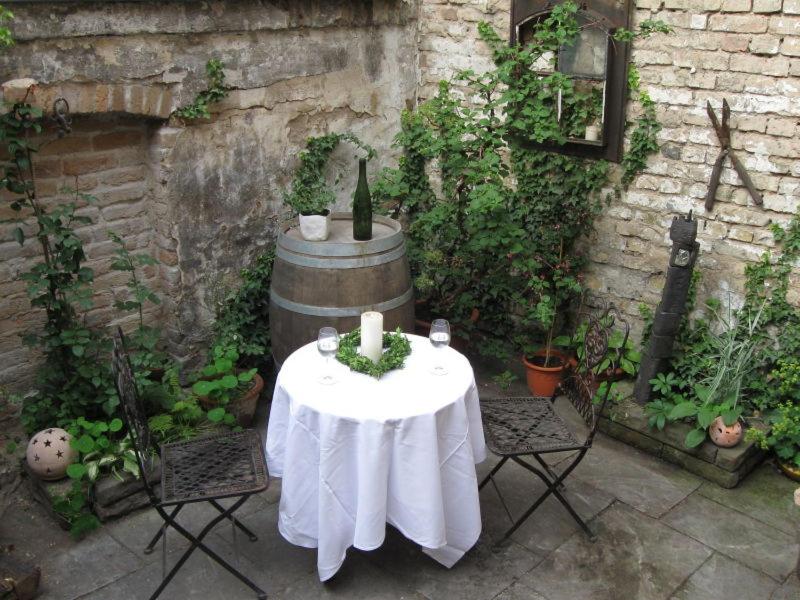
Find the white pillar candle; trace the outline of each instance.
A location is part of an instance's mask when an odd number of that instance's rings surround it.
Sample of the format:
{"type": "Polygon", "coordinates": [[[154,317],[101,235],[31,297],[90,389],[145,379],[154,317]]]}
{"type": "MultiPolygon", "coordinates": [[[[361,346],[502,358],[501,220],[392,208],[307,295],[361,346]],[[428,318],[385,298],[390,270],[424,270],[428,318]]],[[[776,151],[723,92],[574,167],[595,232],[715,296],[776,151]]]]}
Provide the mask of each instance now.
{"type": "Polygon", "coordinates": [[[587,125],[585,131],[585,139],[588,141],[599,141],[599,127],[596,125],[587,125]]]}
{"type": "Polygon", "coordinates": [[[380,312],[370,311],[361,314],[361,355],[365,356],[375,363],[379,362],[382,355],[383,321],[383,316],[380,312]]]}

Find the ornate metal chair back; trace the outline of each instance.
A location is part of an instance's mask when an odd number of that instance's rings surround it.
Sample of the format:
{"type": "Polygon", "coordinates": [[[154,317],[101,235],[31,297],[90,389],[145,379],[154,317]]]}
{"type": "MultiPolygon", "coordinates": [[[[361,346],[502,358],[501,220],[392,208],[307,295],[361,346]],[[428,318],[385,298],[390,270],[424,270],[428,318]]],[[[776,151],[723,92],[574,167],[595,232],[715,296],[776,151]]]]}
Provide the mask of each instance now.
{"type": "Polygon", "coordinates": [[[158,499],[150,483],[154,468],[154,458],[156,451],[153,445],[150,431],[145,411],[139,397],[129,357],[125,348],[125,338],[120,328],[113,338],[112,365],[112,371],[124,418],[138,462],[144,484],[149,497],[155,503],[158,499]]]}
{"type": "Polygon", "coordinates": [[[590,443],[597,429],[599,418],[609,399],[612,385],[610,381],[599,381],[601,375],[611,375],[619,367],[629,335],[630,326],[615,306],[611,304],[597,315],[590,315],[584,341],[584,354],[579,365],[568,381],[567,396],[590,430],[588,441],[590,443]],[[621,344],[618,336],[611,345],[610,343],[618,324],[622,327],[621,344]]]}

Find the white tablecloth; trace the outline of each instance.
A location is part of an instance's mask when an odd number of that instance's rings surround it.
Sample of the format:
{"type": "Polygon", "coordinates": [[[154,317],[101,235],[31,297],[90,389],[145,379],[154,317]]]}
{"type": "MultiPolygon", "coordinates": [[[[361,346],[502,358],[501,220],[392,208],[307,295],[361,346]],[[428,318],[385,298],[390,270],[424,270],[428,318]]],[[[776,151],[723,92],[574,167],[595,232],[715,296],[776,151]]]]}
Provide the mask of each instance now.
{"type": "Polygon", "coordinates": [[[286,360],[277,379],[267,431],[266,453],[270,475],[283,478],[279,514],[279,531],[290,543],[318,550],[318,572],[322,582],[337,573],[350,546],[369,551],[382,545],[387,521],[421,546],[426,553],[449,568],[478,540],[481,526],[475,465],[486,457],[478,397],[473,372],[466,358],[451,348],[435,350],[426,338],[410,335],[412,350],[404,369],[392,371],[378,380],[352,371],[332,358],[330,364],[339,382],[325,386],[316,381],[324,366],[314,343],[301,347],[286,360]],[[449,370],[444,377],[429,372],[437,353],[449,370]]]}

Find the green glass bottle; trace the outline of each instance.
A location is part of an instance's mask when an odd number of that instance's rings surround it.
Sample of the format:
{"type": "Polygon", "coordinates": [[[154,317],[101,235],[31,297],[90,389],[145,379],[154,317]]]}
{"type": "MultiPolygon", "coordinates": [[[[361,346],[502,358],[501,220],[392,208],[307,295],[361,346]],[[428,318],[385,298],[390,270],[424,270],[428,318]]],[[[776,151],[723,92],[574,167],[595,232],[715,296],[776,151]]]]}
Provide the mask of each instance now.
{"type": "Polygon", "coordinates": [[[372,239],[372,204],[366,176],[366,159],[359,159],[359,177],[353,199],[353,239],[361,241],[372,239]]]}

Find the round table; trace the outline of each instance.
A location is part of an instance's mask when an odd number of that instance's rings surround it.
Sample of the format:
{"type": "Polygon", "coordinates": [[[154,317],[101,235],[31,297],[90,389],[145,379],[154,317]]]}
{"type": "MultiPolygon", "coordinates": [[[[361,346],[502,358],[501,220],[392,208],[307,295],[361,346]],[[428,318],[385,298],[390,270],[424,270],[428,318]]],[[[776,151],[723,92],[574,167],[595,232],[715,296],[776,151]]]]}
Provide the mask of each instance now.
{"type": "Polygon", "coordinates": [[[426,338],[408,334],[412,349],[404,368],[387,373],[379,380],[350,370],[333,359],[329,366],[338,380],[334,385],[322,385],[316,380],[326,367],[313,342],[290,354],[278,375],[268,425],[266,452],[270,475],[282,478],[278,530],[290,543],[318,550],[319,580],[327,580],[338,571],[350,546],[365,550],[375,549],[384,542],[386,522],[392,524],[407,537],[422,546],[424,552],[449,568],[478,540],[481,527],[475,464],[486,458],[478,395],[472,368],[465,357],[451,348],[434,349],[426,338]],[[434,376],[430,369],[437,360],[447,366],[447,375],[434,376]]]}

